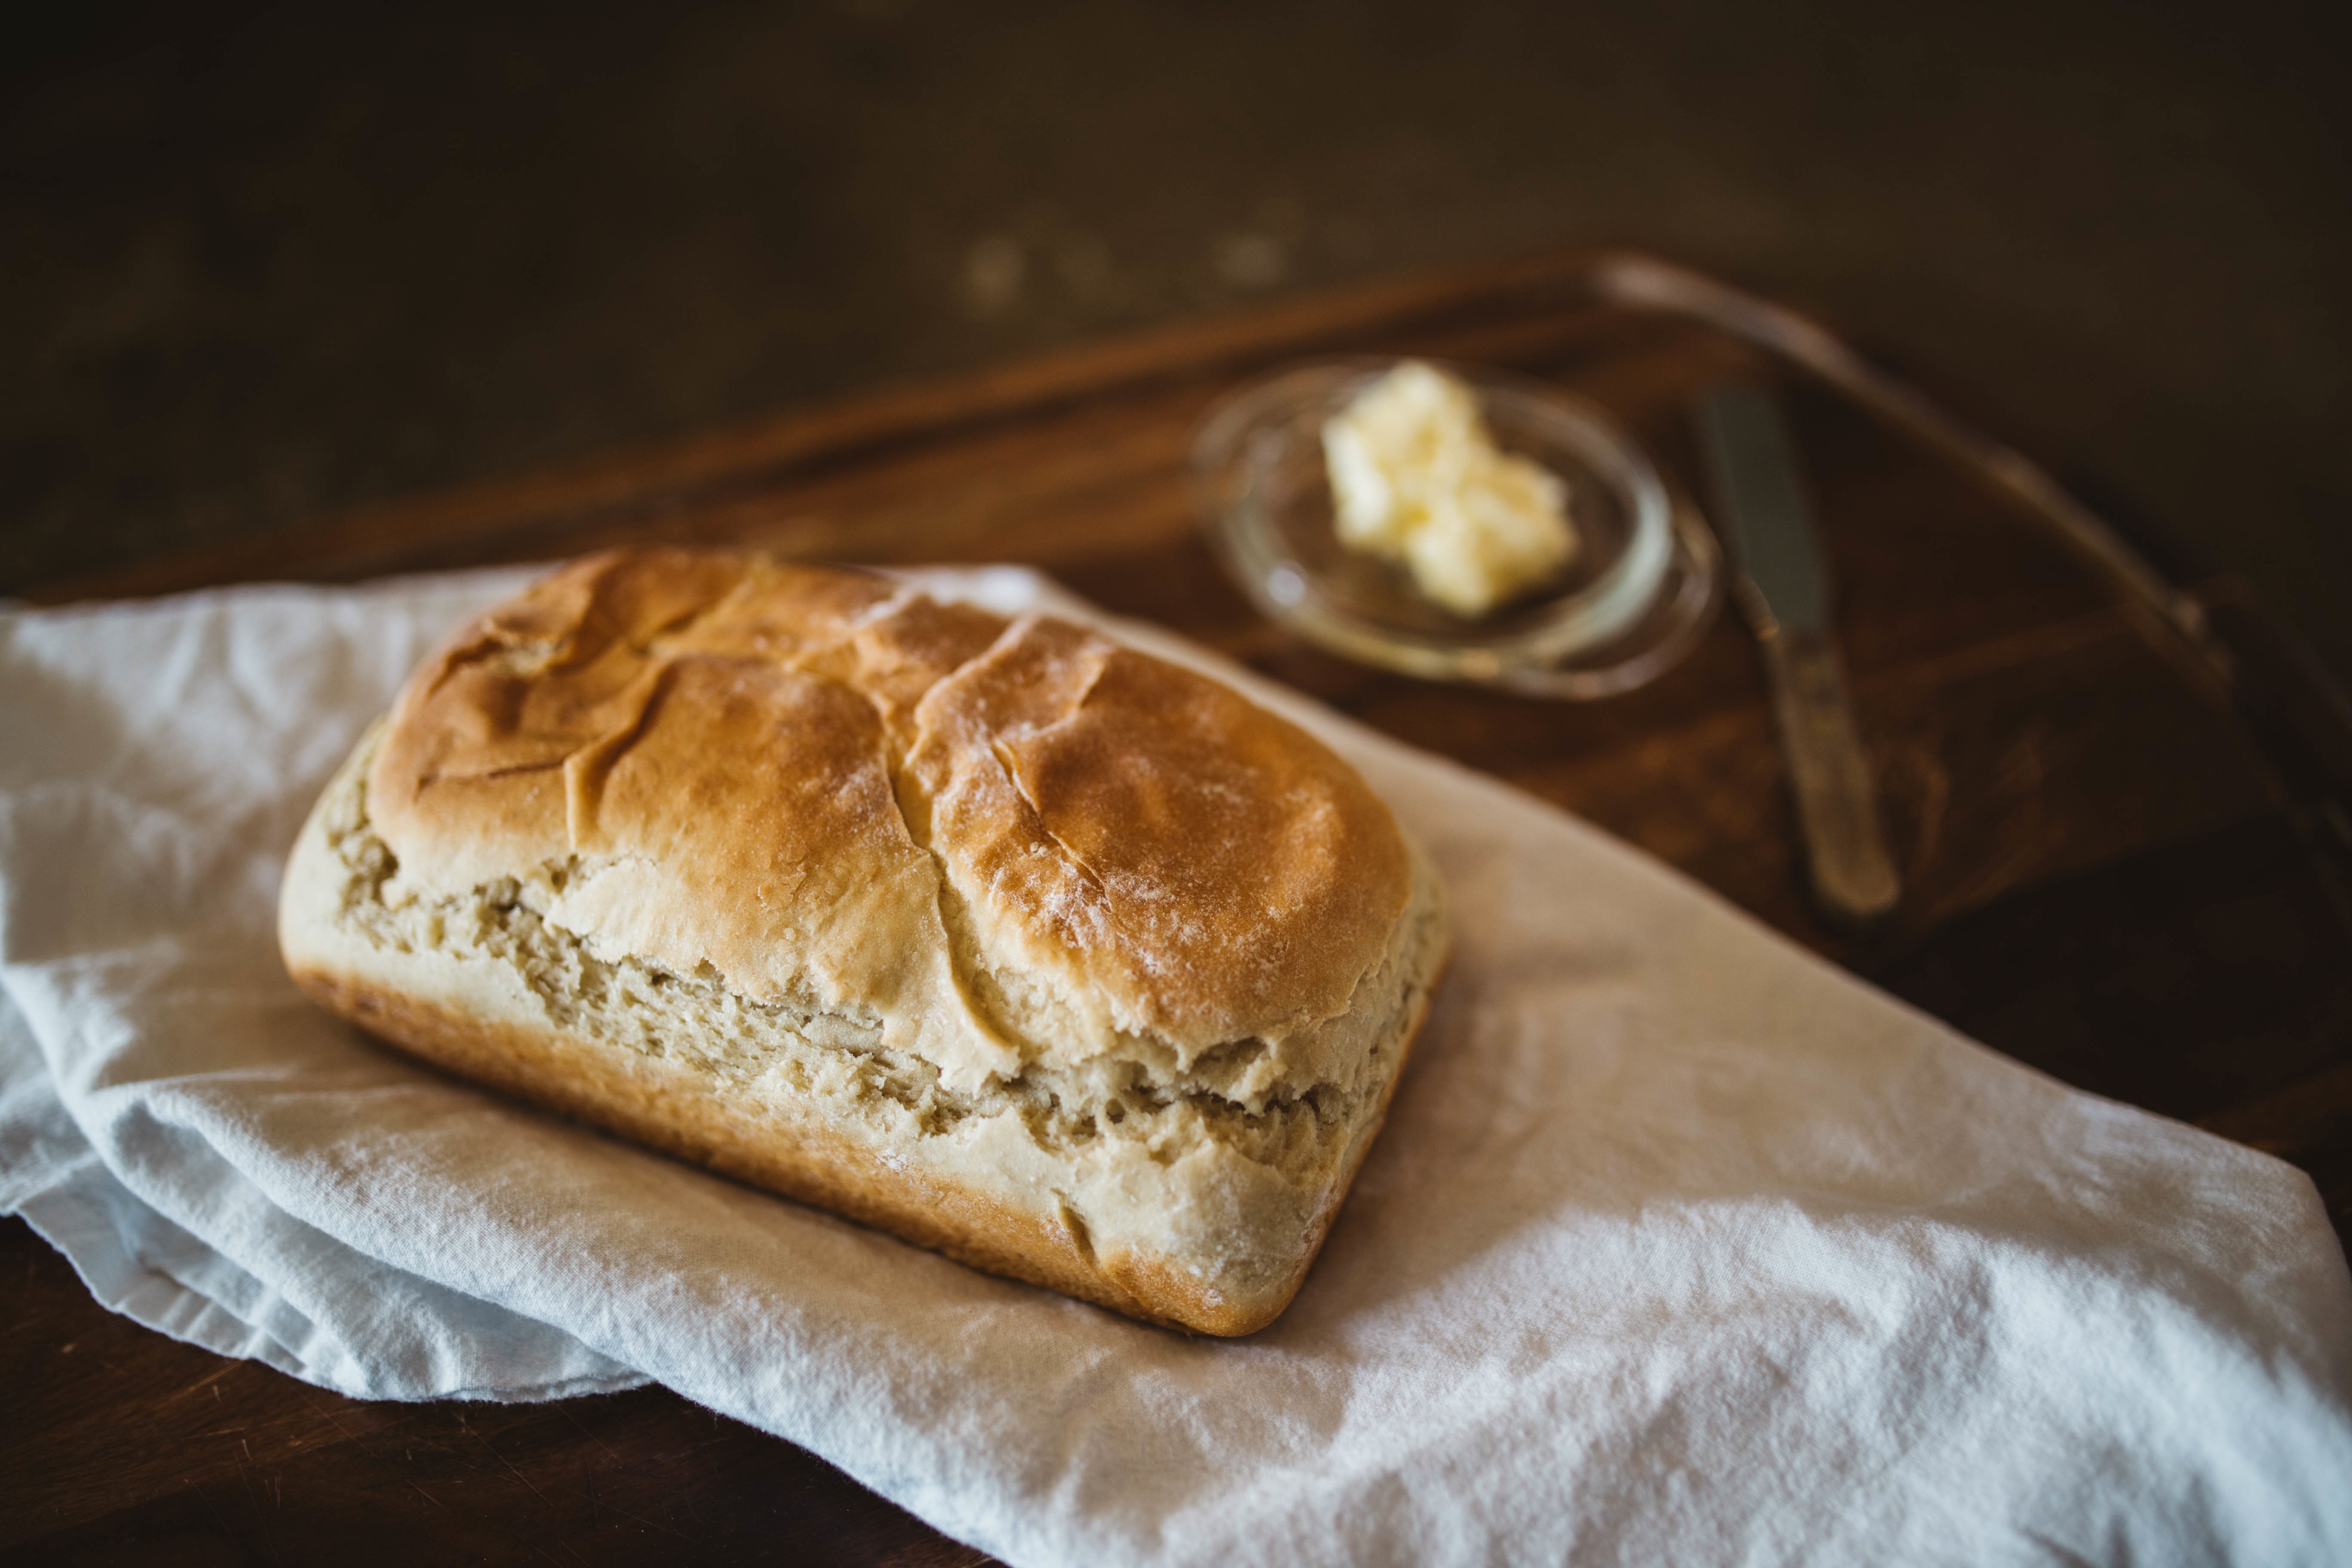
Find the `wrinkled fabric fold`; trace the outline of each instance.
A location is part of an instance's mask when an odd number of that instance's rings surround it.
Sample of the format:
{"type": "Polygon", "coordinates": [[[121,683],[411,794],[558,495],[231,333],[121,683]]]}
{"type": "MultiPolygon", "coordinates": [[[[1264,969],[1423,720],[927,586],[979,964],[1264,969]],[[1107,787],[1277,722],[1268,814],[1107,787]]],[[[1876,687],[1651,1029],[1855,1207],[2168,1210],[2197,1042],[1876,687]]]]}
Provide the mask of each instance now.
{"type": "MultiPolygon", "coordinates": [[[[950,1532],[1015,1563],[2352,1561],[2352,1279],[2309,1181],[2268,1156],[2065,1088],[1977,1046],[1804,953],[1645,857],[1491,781],[1389,742],[1143,626],[1112,627],[1153,653],[1209,667],[1318,734],[1360,769],[1436,856],[1459,917],[1455,969],[1325,1256],[1287,1316],[1247,1342],[1192,1341],[999,1279],[484,1094],[388,1054],[302,1002],[276,964],[277,873],[316,790],[432,644],[525,579],[496,572],[335,590],[258,588],[0,620],[0,1197],[69,1258],[101,1303],[169,1334],[363,1398],[546,1398],[654,1381],[817,1452],[950,1532]]],[[[917,574],[940,595],[1091,616],[1026,573],[917,574]]]]}

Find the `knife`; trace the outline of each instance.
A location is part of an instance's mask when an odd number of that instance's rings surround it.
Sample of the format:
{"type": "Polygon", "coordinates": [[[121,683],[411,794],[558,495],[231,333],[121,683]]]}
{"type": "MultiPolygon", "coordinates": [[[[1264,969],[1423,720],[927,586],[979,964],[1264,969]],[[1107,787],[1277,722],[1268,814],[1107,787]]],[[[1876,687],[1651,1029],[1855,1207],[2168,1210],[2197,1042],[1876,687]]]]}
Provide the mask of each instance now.
{"type": "Polygon", "coordinates": [[[1717,389],[1697,410],[1700,438],[1738,578],[1733,592],[1759,642],[1808,851],[1811,886],[1824,916],[1849,926],[1865,926],[1890,914],[1899,899],[1899,880],[1884,833],[1874,780],[1849,703],[1842,662],[1828,623],[1829,582],[1815,540],[1811,504],[1779,404],[1764,387],[1741,383],[1717,389]]]}

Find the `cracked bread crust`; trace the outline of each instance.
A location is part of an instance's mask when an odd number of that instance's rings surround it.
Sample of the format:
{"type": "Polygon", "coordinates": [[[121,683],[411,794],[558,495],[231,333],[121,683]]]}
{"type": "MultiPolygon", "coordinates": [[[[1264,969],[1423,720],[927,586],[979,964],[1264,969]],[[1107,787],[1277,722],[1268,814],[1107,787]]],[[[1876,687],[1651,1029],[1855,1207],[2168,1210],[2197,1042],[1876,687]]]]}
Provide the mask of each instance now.
{"type": "Polygon", "coordinates": [[[1447,945],[1436,880],[1360,779],[1316,742],[1212,682],[1066,624],[934,603],[879,579],[714,555],[646,552],[591,558],[476,623],[426,665],[322,797],[289,867],[280,930],[290,972],[327,1006],[429,1059],[977,1264],[1149,1319],[1215,1333],[1245,1333],[1275,1317],[1294,1293],[1382,1115],[1447,945]]]}

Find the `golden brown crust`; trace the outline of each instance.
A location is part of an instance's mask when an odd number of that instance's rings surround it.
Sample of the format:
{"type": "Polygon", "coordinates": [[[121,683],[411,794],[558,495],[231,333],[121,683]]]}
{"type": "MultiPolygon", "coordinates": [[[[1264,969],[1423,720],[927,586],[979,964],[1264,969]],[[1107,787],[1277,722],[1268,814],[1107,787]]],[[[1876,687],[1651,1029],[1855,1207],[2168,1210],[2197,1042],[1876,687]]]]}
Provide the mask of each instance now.
{"type": "Polygon", "coordinates": [[[1403,845],[1386,809],[1345,763],[1295,727],[1203,678],[1058,620],[1027,621],[929,691],[918,712],[921,736],[906,764],[929,798],[929,836],[978,921],[1011,953],[1108,1001],[1119,1026],[1160,1035],[1192,1051],[1336,1015],[1384,945],[1404,905],[1410,877],[1403,845]]]}
{"type": "MultiPolygon", "coordinates": [[[[1029,973],[1090,1039],[1137,1032],[1164,1039],[1182,1060],[1231,1040],[1286,1034],[1344,1011],[1404,907],[1411,881],[1402,842],[1384,805],[1320,742],[1213,682],[1061,621],[1002,617],[901,595],[871,576],[682,552],[607,553],[575,564],[465,630],[405,691],[368,779],[373,817],[410,878],[444,890],[574,861],[621,871],[602,893],[573,896],[567,921],[596,940],[689,970],[709,962],[747,995],[770,999],[796,990],[888,1014],[932,1011],[940,1029],[992,1036],[1007,1019],[958,1017],[937,977],[877,961],[877,931],[898,951],[951,946],[938,910],[943,872],[985,963],[1029,973]]],[[[977,1062],[1004,1072],[996,1039],[965,1039],[977,1062]]]]}
{"type": "Polygon", "coordinates": [[[957,1257],[1151,1321],[1227,1335],[1271,1321],[1295,1293],[1383,1115],[1445,949],[1442,893],[1379,799],[1322,744],[1212,681],[1066,623],[936,603],[873,576],[684,552],[630,552],[580,561],[467,628],[415,676],[381,733],[362,742],[303,831],[280,907],[288,968],[323,1004],[426,1059],[957,1257]]]}

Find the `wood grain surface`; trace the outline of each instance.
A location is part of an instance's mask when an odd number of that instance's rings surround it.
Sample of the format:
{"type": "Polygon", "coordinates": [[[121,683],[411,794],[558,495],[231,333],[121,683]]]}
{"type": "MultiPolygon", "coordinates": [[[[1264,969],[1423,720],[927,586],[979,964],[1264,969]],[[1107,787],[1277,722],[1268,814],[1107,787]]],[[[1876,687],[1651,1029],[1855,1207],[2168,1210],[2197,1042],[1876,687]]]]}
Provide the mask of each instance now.
{"type": "MultiPolygon", "coordinates": [[[[267,576],[341,581],[385,572],[549,557],[621,540],[748,543],[789,556],[877,563],[1024,561],[1112,610],[1164,623],[1399,737],[1499,775],[1647,849],[1783,931],[1998,1048],[2079,1086],[2191,1121],[2299,1163],[2315,1178],[2340,1234],[2352,1212],[2352,936],[2317,834],[2352,772],[2352,721],[2229,583],[2200,580],[2146,541],[2227,632],[2221,672],[2188,665],[2112,579],[2011,500],[1734,336],[1691,320],[1624,309],[1595,295],[1591,258],[1570,255],[1405,279],[933,384],[893,390],[594,465],[331,520],[272,539],[47,587],[45,600],[163,592],[267,576]],[[1265,367],[1336,352],[1431,354],[1508,367],[1588,395],[1633,427],[1686,492],[1700,494],[1687,412],[1699,392],[1734,372],[1780,380],[1818,496],[1858,715],[1881,782],[1906,891],[1898,919],[1866,942],[1838,937],[1813,918],[1755,648],[1727,617],[1684,664],[1645,689],[1597,705],[1558,704],[1381,675],[1318,653],[1258,619],[1223,577],[1199,536],[1185,467],[1191,432],[1213,399],[1265,367]]],[[[7,1426],[0,1432],[0,1553],[22,1562],[624,1561],[961,1563],[978,1559],[804,1453],[654,1390],[543,1406],[362,1405],[173,1342],[104,1313],[49,1249],[13,1219],[0,1232],[7,1426]]]]}

